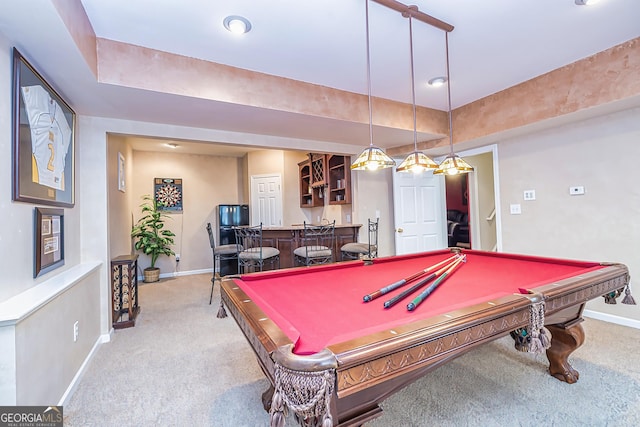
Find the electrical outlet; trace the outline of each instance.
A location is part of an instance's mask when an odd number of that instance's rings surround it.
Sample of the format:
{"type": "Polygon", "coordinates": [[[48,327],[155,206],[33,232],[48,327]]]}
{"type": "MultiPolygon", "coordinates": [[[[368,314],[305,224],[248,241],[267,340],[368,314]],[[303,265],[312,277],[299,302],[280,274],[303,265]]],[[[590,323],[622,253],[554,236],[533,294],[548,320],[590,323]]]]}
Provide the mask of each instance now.
{"type": "Polygon", "coordinates": [[[569,192],[570,195],[584,195],[585,193],[585,191],[584,186],[572,186],[574,187],[570,187],[569,192]]]}
{"type": "Polygon", "coordinates": [[[176,262],[179,262],[181,258],[181,256],[178,252],[177,254],[176,252],[175,257],[176,262]]]}
{"type": "Polygon", "coordinates": [[[79,323],[80,322],[76,321],[73,326],[73,341],[76,342],[77,342],[79,333],[79,323]]]}

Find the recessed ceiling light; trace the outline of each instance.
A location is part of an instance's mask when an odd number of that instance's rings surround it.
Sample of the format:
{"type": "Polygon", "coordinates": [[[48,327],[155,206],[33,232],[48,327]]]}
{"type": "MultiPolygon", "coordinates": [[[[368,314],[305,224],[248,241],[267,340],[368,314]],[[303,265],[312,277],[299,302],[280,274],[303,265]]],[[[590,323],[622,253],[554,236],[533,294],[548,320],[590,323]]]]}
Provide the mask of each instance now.
{"type": "Polygon", "coordinates": [[[172,143],[166,143],[165,145],[168,147],[173,149],[178,148],[178,144],[172,143]]]}
{"type": "Polygon", "coordinates": [[[251,23],[245,18],[241,16],[231,15],[233,16],[228,16],[224,19],[223,23],[225,28],[231,32],[235,34],[245,34],[251,30],[251,23]]]}
{"type": "Polygon", "coordinates": [[[592,5],[598,2],[600,0],[575,0],[575,4],[578,5],[592,5]]]}
{"type": "Polygon", "coordinates": [[[437,77],[430,79],[428,82],[429,85],[435,87],[440,87],[444,85],[447,81],[446,77],[437,77]]]}

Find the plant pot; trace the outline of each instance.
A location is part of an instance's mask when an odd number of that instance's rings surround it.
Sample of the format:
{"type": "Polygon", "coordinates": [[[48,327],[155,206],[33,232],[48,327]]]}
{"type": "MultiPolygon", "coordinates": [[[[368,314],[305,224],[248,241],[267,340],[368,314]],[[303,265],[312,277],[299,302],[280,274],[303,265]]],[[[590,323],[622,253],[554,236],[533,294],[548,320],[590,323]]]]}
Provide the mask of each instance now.
{"type": "Polygon", "coordinates": [[[158,268],[154,268],[148,267],[143,270],[143,281],[146,283],[155,282],[159,281],[160,269],[158,268]]]}

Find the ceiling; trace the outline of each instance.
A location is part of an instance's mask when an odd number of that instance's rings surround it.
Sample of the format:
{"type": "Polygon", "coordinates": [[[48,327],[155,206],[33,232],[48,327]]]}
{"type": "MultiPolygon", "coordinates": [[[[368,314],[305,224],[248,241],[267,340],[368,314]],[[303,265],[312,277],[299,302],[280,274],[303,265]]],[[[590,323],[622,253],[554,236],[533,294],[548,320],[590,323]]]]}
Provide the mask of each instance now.
{"type": "MultiPolygon", "coordinates": [[[[80,0],[97,37],[122,42],[360,94],[367,94],[366,71],[365,6],[364,0],[280,1],[212,0],[80,0]],[[221,24],[227,15],[242,15],[252,23],[252,31],[242,36],[232,35],[221,24]]],[[[573,0],[418,0],[413,2],[421,11],[455,26],[449,37],[453,109],[464,105],[578,60],[640,36],[640,0],[602,0],[594,6],[577,6],[573,0]]],[[[42,7],[42,0],[25,0],[0,4],[0,30],[57,85],[79,114],[207,128],[298,139],[368,145],[368,126],[329,122],[319,119],[203,100],[97,83],[66,34],[54,7],[42,7]],[[169,99],[174,107],[171,111],[163,107],[169,99]]],[[[411,104],[411,88],[408,20],[399,13],[374,2],[369,2],[372,95],[411,104]]],[[[436,89],[425,84],[430,78],[445,75],[445,32],[413,19],[413,40],[417,105],[447,111],[447,86],[436,89]]],[[[376,145],[389,147],[401,140],[393,130],[379,133],[376,145]]]]}

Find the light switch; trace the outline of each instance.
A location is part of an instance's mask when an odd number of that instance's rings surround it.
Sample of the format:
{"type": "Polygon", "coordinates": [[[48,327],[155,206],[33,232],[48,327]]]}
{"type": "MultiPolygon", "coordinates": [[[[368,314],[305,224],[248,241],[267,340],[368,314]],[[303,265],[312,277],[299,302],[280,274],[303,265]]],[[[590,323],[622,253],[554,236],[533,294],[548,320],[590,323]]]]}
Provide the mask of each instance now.
{"type": "Polygon", "coordinates": [[[513,215],[517,214],[521,214],[521,205],[519,204],[511,204],[510,207],[510,213],[513,215]]]}
{"type": "Polygon", "coordinates": [[[535,192],[535,190],[525,190],[523,194],[523,197],[525,201],[531,201],[536,199],[535,192]]]}

